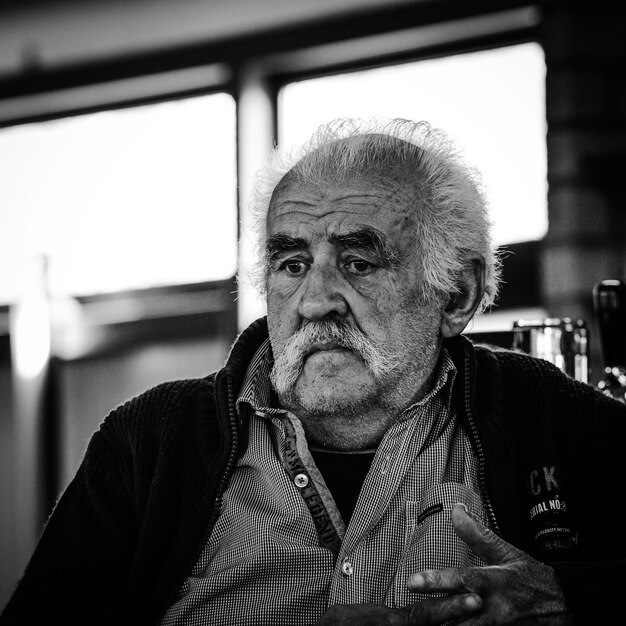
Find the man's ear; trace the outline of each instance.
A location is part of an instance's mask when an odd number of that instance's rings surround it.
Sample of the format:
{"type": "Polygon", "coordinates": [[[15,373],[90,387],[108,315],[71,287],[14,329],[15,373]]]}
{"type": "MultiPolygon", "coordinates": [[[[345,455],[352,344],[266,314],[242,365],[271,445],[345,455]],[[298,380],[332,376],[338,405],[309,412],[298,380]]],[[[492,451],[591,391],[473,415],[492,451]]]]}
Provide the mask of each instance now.
{"type": "Polygon", "coordinates": [[[474,315],[482,299],[484,287],[484,262],[482,258],[473,259],[468,269],[463,275],[459,283],[460,291],[451,295],[442,314],[441,329],[443,337],[450,338],[460,334],[465,328],[474,315]]]}

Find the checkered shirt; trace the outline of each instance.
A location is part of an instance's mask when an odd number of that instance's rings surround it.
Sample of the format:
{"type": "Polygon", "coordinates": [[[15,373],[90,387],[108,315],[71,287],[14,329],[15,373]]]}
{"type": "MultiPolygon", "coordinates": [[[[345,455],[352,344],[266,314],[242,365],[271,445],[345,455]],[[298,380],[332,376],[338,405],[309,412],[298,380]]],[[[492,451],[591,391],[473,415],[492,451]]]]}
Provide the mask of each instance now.
{"type": "Polygon", "coordinates": [[[488,525],[477,483],[477,463],[465,431],[457,427],[450,394],[456,370],[447,352],[443,353],[435,385],[425,397],[404,411],[380,442],[347,527],[309,451],[302,425],[294,414],[270,406],[271,351],[267,340],[256,354],[249,367],[236,405],[241,418],[249,420],[249,443],[224,494],[222,510],[203,551],[162,622],[163,626],[220,625],[290,626],[314,624],[329,605],[370,602],[400,608],[426,597],[409,591],[405,584],[410,573],[432,568],[482,565],[482,561],[455,535],[450,522],[451,505],[462,501],[483,524],[488,525]]]}

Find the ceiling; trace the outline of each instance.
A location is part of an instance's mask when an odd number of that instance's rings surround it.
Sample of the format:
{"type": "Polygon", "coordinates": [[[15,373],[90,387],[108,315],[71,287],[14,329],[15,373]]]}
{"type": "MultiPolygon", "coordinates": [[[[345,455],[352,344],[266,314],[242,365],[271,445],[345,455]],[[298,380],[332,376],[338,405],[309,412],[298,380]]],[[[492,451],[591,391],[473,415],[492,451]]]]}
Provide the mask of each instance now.
{"type": "Polygon", "coordinates": [[[44,71],[141,54],[147,54],[231,39],[319,21],[321,26],[334,18],[344,18],[378,9],[406,8],[418,4],[423,6],[438,0],[123,0],[22,0],[6,1],[0,3],[0,78],[12,78],[35,69],[44,71]]]}

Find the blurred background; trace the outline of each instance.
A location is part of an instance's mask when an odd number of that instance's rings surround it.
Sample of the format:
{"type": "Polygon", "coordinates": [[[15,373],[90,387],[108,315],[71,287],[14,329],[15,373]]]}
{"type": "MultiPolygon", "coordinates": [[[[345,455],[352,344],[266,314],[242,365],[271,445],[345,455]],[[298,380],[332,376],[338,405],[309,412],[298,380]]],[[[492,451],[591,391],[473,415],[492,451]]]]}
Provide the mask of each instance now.
{"type": "Polygon", "coordinates": [[[0,608],[4,605],[23,569],[51,507],[76,470],[89,437],[111,408],[163,380],[206,375],[222,364],[237,333],[265,310],[244,277],[252,251],[245,213],[255,172],[273,141],[289,144],[305,139],[321,122],[340,116],[387,116],[425,119],[447,131],[469,161],[483,173],[497,242],[504,253],[504,286],[496,307],[475,321],[468,333],[506,334],[518,318],[569,317],[585,321],[589,332],[589,382],[596,383],[603,367],[594,318],[591,289],[601,279],[626,279],[626,208],[622,176],[626,166],[626,17],[609,2],[482,0],[60,0],[0,2],[0,553],[0,608]]]}

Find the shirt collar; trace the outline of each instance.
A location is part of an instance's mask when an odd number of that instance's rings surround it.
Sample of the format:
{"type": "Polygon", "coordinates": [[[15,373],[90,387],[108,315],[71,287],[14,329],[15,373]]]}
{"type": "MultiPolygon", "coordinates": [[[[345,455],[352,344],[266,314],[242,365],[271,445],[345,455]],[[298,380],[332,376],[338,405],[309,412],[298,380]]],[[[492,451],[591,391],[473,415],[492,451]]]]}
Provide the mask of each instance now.
{"type": "Polygon", "coordinates": [[[400,417],[400,421],[413,414],[415,409],[424,406],[430,402],[437,394],[442,393],[445,406],[449,409],[452,397],[452,388],[456,375],[457,369],[450,355],[445,347],[443,347],[438,362],[436,375],[434,384],[430,391],[414,403],[405,409],[400,417]]]}
{"type": "Polygon", "coordinates": [[[272,403],[273,391],[270,379],[270,374],[273,363],[273,356],[269,338],[263,342],[254,355],[247,369],[236,404],[238,413],[241,414],[242,406],[247,405],[254,410],[259,409],[265,409],[271,407],[272,403]]]}

